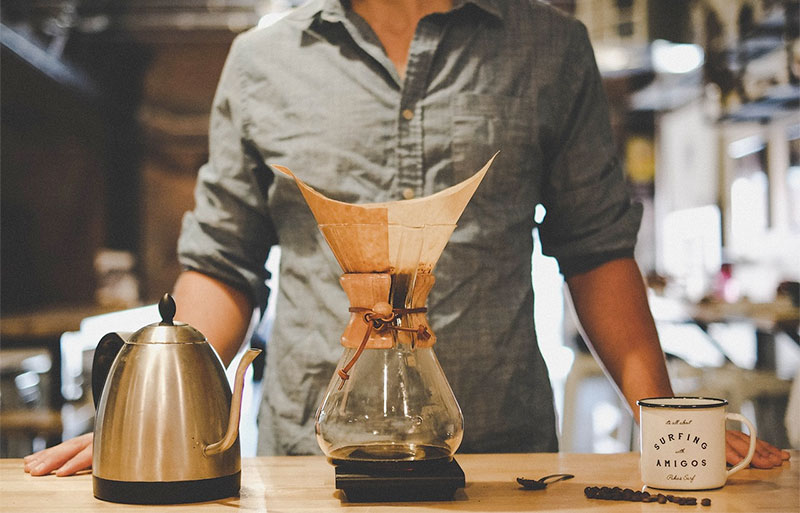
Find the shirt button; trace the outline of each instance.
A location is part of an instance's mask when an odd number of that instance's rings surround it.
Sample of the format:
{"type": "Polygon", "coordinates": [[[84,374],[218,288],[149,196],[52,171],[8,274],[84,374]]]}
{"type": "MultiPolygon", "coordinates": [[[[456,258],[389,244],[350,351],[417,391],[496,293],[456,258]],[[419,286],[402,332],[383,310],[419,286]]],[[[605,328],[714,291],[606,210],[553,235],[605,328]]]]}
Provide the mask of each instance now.
{"type": "Polygon", "coordinates": [[[411,188],[406,188],[402,191],[402,195],[404,199],[409,200],[414,198],[415,197],[415,193],[413,189],[411,188]]]}
{"type": "Polygon", "coordinates": [[[412,110],[408,109],[404,109],[402,112],[402,117],[406,120],[410,121],[414,116],[414,112],[412,110]]]}

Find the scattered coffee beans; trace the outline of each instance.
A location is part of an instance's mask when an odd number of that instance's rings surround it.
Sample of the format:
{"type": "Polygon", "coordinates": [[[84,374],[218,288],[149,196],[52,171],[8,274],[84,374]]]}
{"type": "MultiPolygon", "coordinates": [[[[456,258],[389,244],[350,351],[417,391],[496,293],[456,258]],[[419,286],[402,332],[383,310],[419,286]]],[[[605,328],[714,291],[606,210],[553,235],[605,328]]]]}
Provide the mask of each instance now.
{"type": "MultiPolygon", "coordinates": [[[[682,497],[669,494],[665,495],[661,493],[654,495],[646,491],[635,491],[629,488],[623,489],[617,486],[612,487],[604,486],[600,487],[596,486],[589,486],[584,489],[584,493],[587,498],[594,499],[639,502],[655,502],[662,504],[669,502],[680,505],[693,506],[697,505],[697,497],[682,497]]],[[[712,501],[706,497],[699,502],[703,506],[710,506],[712,501]]]]}

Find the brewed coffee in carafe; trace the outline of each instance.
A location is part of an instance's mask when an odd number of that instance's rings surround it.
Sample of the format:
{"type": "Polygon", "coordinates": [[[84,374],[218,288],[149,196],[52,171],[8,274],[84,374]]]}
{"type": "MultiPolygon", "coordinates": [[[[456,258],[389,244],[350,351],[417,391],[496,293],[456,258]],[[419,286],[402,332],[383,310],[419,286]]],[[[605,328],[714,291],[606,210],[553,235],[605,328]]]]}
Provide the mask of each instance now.
{"type": "Polygon", "coordinates": [[[274,166],[294,179],[314,215],[318,225],[344,272],[340,282],[348,297],[350,318],[340,339],[344,349],[316,416],[316,436],[322,451],[334,465],[358,464],[362,468],[385,469],[414,469],[451,461],[463,437],[463,416],[434,351],[436,336],[428,323],[426,301],[434,283],[433,269],[453,231],[457,221],[491,164],[491,159],[481,170],[465,181],[425,198],[383,203],[355,205],[332,200],[317,192],[284,167],[274,166]]]}
{"type": "MultiPolygon", "coordinates": [[[[408,468],[450,459],[460,444],[463,432],[463,418],[456,400],[436,357],[433,346],[435,338],[425,316],[425,300],[434,281],[432,274],[415,274],[416,262],[409,262],[409,273],[403,272],[401,264],[397,274],[371,274],[347,273],[340,280],[350,300],[351,319],[341,341],[345,348],[317,414],[316,430],[318,443],[334,464],[357,461],[365,464],[408,468]]],[[[406,254],[419,253],[427,229],[392,226],[391,230],[401,230],[406,254]]],[[[442,231],[438,225],[433,231],[442,231]]]]}

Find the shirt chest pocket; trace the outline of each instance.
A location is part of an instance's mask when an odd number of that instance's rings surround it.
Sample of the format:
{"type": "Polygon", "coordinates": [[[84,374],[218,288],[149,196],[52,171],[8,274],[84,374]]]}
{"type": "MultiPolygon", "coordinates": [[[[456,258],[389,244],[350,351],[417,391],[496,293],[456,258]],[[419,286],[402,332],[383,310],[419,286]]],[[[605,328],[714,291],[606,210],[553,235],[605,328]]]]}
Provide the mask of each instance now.
{"type": "Polygon", "coordinates": [[[529,191],[531,175],[530,169],[535,160],[536,127],[529,121],[535,118],[531,102],[521,98],[467,93],[457,95],[451,100],[452,123],[452,155],[454,175],[457,182],[470,176],[482,167],[490,157],[499,151],[498,158],[479,188],[476,199],[481,197],[491,200],[504,199],[503,204],[509,204],[520,195],[529,191]]]}

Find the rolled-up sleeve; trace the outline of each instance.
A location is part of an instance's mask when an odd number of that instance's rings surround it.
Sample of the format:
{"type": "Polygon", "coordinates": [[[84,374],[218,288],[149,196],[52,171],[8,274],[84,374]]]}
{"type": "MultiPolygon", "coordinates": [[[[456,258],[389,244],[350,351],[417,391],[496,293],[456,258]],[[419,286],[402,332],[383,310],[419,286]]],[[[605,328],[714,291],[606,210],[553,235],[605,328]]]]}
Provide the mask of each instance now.
{"type": "Polygon", "coordinates": [[[607,100],[591,46],[584,26],[576,22],[559,81],[562,90],[560,111],[564,114],[559,131],[555,135],[549,158],[550,166],[544,182],[546,217],[539,228],[544,253],[557,259],[562,273],[567,277],[590,270],[609,260],[633,256],[642,210],[641,205],[632,202],[616,152],[610,126],[607,100]]]}
{"type": "Polygon", "coordinates": [[[209,140],[209,161],[199,169],[195,190],[195,208],[184,216],[178,244],[178,258],[183,267],[209,275],[250,295],[256,305],[263,305],[267,292],[265,262],[270,247],[277,242],[266,201],[267,188],[272,179],[272,173],[248,142],[247,133],[248,122],[244,115],[239,81],[242,77],[238,70],[239,48],[235,40],[223,69],[211,110],[209,140]]]}

